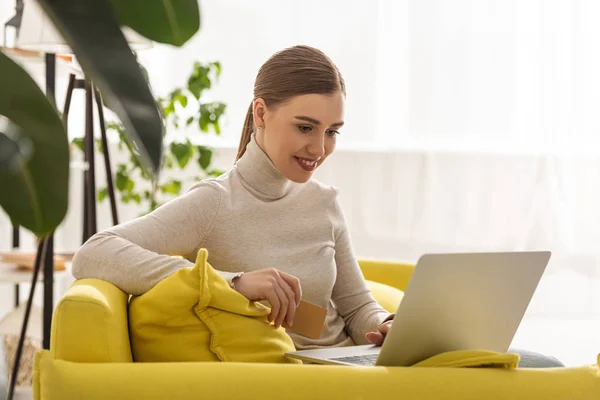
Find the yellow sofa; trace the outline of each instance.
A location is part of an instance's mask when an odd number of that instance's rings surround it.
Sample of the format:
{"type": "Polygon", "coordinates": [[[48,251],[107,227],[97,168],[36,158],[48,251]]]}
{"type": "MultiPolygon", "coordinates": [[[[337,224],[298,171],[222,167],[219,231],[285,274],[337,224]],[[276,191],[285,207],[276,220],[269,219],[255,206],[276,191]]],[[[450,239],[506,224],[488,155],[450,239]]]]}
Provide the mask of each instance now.
{"type": "MultiPolygon", "coordinates": [[[[208,399],[263,400],[268,398],[281,399],[401,399],[405,400],[420,399],[562,399],[575,400],[600,399],[600,365],[591,365],[574,368],[540,369],[521,369],[360,367],[283,364],[261,364],[218,362],[132,363],[127,318],[128,296],[113,285],[103,281],[88,279],[75,282],[56,307],[52,326],[51,349],[37,353],[34,370],[34,400],[99,399],[208,399]]],[[[361,261],[361,267],[367,280],[404,289],[413,271],[413,266],[389,262],[361,261]]],[[[383,286],[371,282],[374,295],[390,309],[398,303],[383,286]]]]}

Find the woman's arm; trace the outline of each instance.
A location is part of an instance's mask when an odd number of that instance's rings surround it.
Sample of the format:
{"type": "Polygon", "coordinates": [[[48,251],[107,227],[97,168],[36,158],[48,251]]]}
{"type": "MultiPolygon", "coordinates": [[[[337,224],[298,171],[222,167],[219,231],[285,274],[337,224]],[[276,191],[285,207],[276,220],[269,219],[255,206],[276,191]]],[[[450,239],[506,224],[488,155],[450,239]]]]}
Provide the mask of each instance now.
{"type": "Polygon", "coordinates": [[[337,217],[335,241],[335,260],[337,268],[337,276],[332,295],[332,301],[345,322],[346,330],[356,344],[367,344],[366,334],[377,330],[379,325],[387,319],[391,318],[391,314],[381,307],[372,296],[360,269],[358,262],[353,253],[351,241],[342,211],[336,199],[335,210],[337,217]]]}
{"type": "MultiPolygon", "coordinates": [[[[195,260],[195,253],[210,230],[218,212],[221,201],[221,190],[216,183],[208,181],[201,183],[184,195],[169,202],[145,216],[98,233],[90,238],[76,253],[73,260],[73,274],[77,279],[94,278],[105,280],[115,285],[127,293],[137,295],[147,292],[160,281],[181,268],[194,265],[190,260],[195,260]]],[[[234,274],[220,272],[222,276],[229,280],[234,274]]]]}

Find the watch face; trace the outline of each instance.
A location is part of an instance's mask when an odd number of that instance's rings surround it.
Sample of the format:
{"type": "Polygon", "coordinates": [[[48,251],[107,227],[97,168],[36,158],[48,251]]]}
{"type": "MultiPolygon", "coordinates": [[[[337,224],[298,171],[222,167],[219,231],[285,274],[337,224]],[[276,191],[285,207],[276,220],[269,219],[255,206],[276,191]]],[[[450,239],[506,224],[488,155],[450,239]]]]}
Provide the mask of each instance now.
{"type": "Polygon", "coordinates": [[[244,274],[241,272],[231,278],[230,283],[230,287],[233,289],[235,289],[235,281],[244,274]]]}

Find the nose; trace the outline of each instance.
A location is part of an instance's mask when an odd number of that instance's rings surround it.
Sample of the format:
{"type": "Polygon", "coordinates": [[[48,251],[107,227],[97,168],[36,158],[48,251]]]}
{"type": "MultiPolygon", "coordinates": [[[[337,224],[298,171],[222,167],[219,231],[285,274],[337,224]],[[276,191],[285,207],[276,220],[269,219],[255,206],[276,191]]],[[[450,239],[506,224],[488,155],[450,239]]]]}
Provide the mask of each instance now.
{"type": "Polygon", "coordinates": [[[325,140],[324,135],[315,135],[315,137],[312,137],[307,147],[307,150],[311,157],[318,158],[322,158],[325,154],[325,140]]]}

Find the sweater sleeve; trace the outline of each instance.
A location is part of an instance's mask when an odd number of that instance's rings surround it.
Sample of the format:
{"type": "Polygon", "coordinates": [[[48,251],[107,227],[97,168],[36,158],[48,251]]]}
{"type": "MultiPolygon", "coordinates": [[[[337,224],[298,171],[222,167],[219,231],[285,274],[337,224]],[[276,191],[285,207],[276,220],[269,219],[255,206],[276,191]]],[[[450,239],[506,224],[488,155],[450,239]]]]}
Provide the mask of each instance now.
{"type": "MultiPolygon", "coordinates": [[[[147,215],[100,232],[91,237],[76,253],[73,259],[72,268],[74,277],[78,279],[89,278],[101,279],[110,282],[128,294],[139,295],[149,290],[159,282],[181,268],[195,265],[190,260],[195,260],[198,247],[210,230],[219,210],[221,199],[221,192],[218,186],[210,181],[200,183],[186,194],[168,202],[147,215]]],[[[235,274],[224,272],[219,273],[229,281],[235,274]]]]}
{"type": "Polygon", "coordinates": [[[332,294],[332,300],[338,312],[344,320],[347,332],[356,344],[369,344],[365,336],[367,332],[376,331],[378,326],[387,319],[394,317],[379,305],[373,297],[368,287],[353,251],[350,237],[341,208],[336,198],[334,209],[336,218],[335,239],[335,259],[337,270],[337,275],[332,294]]]}

